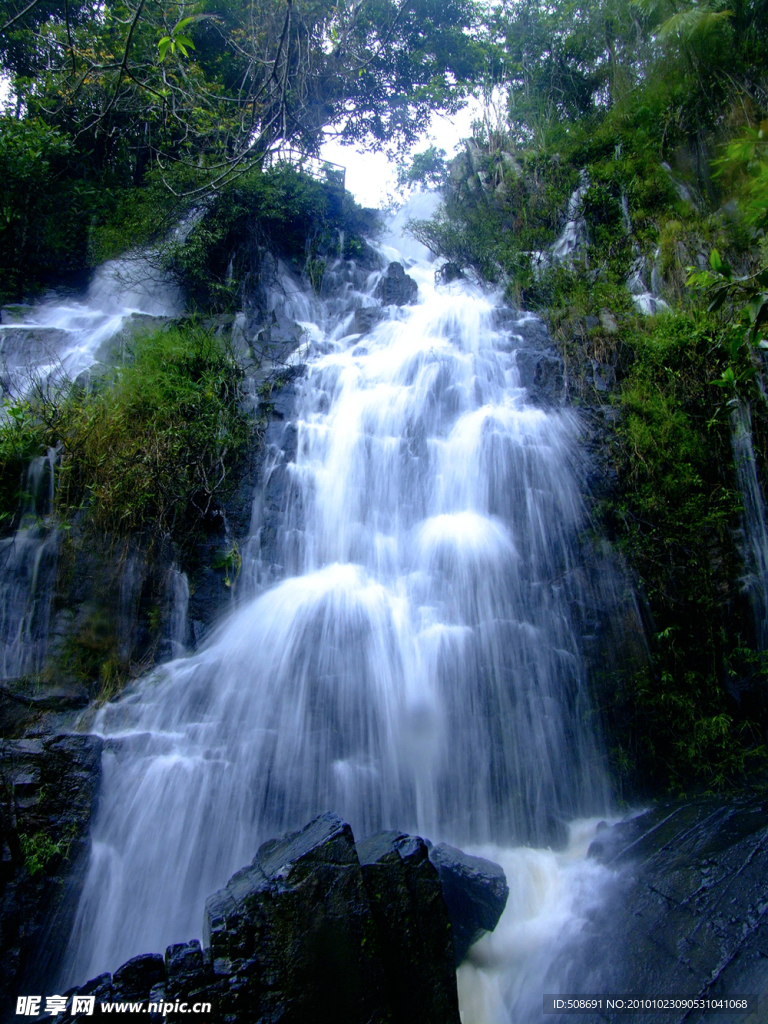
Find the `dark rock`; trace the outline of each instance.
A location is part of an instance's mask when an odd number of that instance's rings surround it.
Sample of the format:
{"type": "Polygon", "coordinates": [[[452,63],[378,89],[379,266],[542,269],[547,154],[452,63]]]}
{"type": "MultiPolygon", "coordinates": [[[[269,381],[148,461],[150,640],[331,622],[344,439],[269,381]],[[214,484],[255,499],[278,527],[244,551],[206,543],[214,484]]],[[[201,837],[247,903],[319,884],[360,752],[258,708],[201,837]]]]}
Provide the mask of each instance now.
{"type": "Polygon", "coordinates": [[[89,702],[89,694],[84,685],[76,681],[63,680],[41,690],[39,680],[23,678],[14,680],[6,680],[0,687],[0,735],[7,737],[17,735],[25,728],[40,720],[44,712],[52,712],[58,716],[85,708],[89,702]]]}
{"type": "Polygon", "coordinates": [[[220,1006],[222,1014],[249,1014],[260,1020],[279,1020],[284,1024],[303,1024],[308,1021],[332,1024],[372,1024],[394,1020],[386,995],[377,936],[350,827],[333,814],[323,815],[298,832],[262,845],[252,865],[235,874],[228,885],[206,901],[204,928],[205,942],[210,948],[214,974],[228,980],[220,1006]]]}
{"type": "Polygon", "coordinates": [[[61,955],[71,927],[75,906],[87,860],[89,827],[101,772],[101,739],[88,735],[66,735],[0,742],[0,844],[2,851],[0,870],[0,1007],[10,1013],[10,1002],[17,993],[42,991],[61,955]]]}
{"type": "MultiPolygon", "coordinates": [[[[768,806],[761,798],[727,803],[713,799],[659,807],[603,830],[591,845],[589,854],[617,871],[614,884],[577,943],[562,955],[568,969],[562,990],[571,993],[622,992],[708,996],[763,994],[768,990],[768,806]]],[[[699,1024],[714,1020],[758,1020],[756,1016],[688,1013],[682,1010],[675,1014],[646,1013],[643,1024],[699,1024]]],[[[624,1019],[609,1015],[581,1018],[593,1024],[624,1019]]]]}
{"type": "Polygon", "coordinates": [[[530,315],[522,315],[515,313],[516,319],[508,324],[510,330],[524,341],[524,348],[535,349],[552,349],[552,340],[546,325],[537,317],[530,315]]]}
{"type": "Polygon", "coordinates": [[[499,865],[481,858],[468,855],[442,842],[437,846],[430,847],[429,856],[431,862],[437,869],[453,932],[456,966],[463,961],[471,945],[483,935],[495,928],[505,907],[509,891],[504,872],[499,865]]]}
{"type": "Polygon", "coordinates": [[[377,285],[374,294],[376,298],[380,299],[383,305],[396,305],[400,306],[415,303],[418,295],[418,287],[415,281],[406,274],[402,264],[392,261],[377,285]]]}
{"type": "MultiPolygon", "coordinates": [[[[112,977],[108,972],[96,977],[77,989],[72,994],[94,997],[94,1005],[98,1006],[104,1002],[111,1002],[113,997],[112,977]]],[[[93,1020],[93,1014],[88,1014],[87,1010],[71,1016],[72,1021],[84,1022],[93,1020]]],[[[95,1009],[95,1013],[100,1012],[95,1009]]]]}
{"type": "MultiPolygon", "coordinates": [[[[213,974],[209,964],[205,961],[200,944],[196,939],[191,942],[175,944],[167,948],[165,956],[165,982],[162,993],[163,999],[172,1002],[195,1002],[212,1001],[214,997],[215,987],[213,974]]],[[[168,1019],[176,1020],[172,1014],[168,1019]]]]}
{"type": "Polygon", "coordinates": [[[378,323],[386,316],[380,307],[361,307],[355,310],[353,327],[354,333],[364,334],[369,332],[378,323]]]}
{"type": "MultiPolygon", "coordinates": [[[[462,958],[471,941],[494,927],[506,901],[507,885],[500,867],[444,845],[434,848],[420,838],[394,831],[379,833],[355,845],[350,827],[334,814],[322,815],[300,830],[262,844],[252,864],[236,873],[224,888],[206,900],[204,923],[205,949],[196,941],[168,946],[164,958],[156,954],[134,957],[112,975],[104,974],[72,992],[95,996],[97,1001],[211,1003],[207,1024],[239,1024],[242,1020],[270,1024],[397,1024],[410,1019],[425,1024],[460,1024],[455,967],[457,957],[452,920],[458,922],[462,958]]],[[[151,1021],[156,1018],[142,1007],[141,1014],[122,1014],[126,1020],[151,1021]]],[[[163,1019],[178,1024],[185,1016],[172,1010],[163,1019]]]]}
{"type": "Polygon", "coordinates": [[[128,1001],[148,1000],[150,991],[159,983],[165,981],[166,977],[164,958],[158,954],[144,954],[133,958],[119,968],[112,977],[113,997],[115,1001],[121,1000],[128,1001]]]}
{"type": "Polygon", "coordinates": [[[281,419],[291,416],[294,412],[296,404],[297,393],[297,389],[295,384],[291,382],[276,391],[270,396],[269,403],[275,416],[281,419]]]}
{"type": "Polygon", "coordinates": [[[605,394],[613,390],[616,385],[616,374],[615,369],[612,365],[605,363],[601,363],[595,360],[589,360],[589,367],[591,370],[591,375],[588,368],[585,378],[590,379],[595,391],[605,394]]]}
{"type": "Polygon", "coordinates": [[[521,349],[516,350],[516,361],[521,385],[527,388],[533,400],[545,405],[557,404],[563,399],[565,384],[563,360],[551,351],[521,349]]]}
{"type": "Polygon", "coordinates": [[[380,940],[385,977],[397,1021],[416,1020],[425,1024],[450,1024],[459,1020],[452,930],[437,871],[430,861],[426,844],[422,839],[392,831],[378,833],[356,844],[366,889],[380,940]]]}

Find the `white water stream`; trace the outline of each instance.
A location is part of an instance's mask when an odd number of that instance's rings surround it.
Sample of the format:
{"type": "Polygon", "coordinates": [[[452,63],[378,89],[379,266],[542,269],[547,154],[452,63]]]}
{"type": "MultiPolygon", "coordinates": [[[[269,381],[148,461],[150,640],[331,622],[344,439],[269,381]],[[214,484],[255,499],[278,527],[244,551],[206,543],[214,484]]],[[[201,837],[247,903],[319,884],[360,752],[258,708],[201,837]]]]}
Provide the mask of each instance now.
{"type": "Polygon", "coordinates": [[[260,499],[255,502],[253,535],[246,550],[238,606],[197,654],[173,661],[99,712],[93,728],[106,739],[102,792],[93,831],[93,851],[70,945],[66,976],[74,983],[115,968],[130,957],[200,935],[204,899],[250,859],[261,841],[330,809],[344,816],[360,838],[381,827],[395,827],[469,846],[486,844],[507,869],[512,895],[500,929],[461,971],[462,1004],[465,1024],[521,1024],[541,1009],[541,982],[554,949],[598,892],[603,870],[585,859],[584,829],[563,855],[544,848],[567,820],[606,812],[607,792],[587,694],[580,632],[601,600],[580,557],[579,533],[588,525],[580,492],[576,418],[567,411],[543,411],[519,387],[515,356],[527,318],[496,328],[495,297],[464,281],[436,289],[433,266],[410,243],[420,303],[397,310],[365,336],[351,335],[353,306],[370,305],[377,273],[346,288],[307,329],[312,351],[295,407],[296,449],[274,445],[266,465],[284,476],[278,531],[267,555],[260,499]],[[282,581],[259,593],[266,558],[282,581]]]}
{"type": "Polygon", "coordinates": [[[51,298],[27,310],[21,310],[20,316],[0,325],[0,359],[12,390],[20,392],[29,381],[63,375],[72,380],[103,356],[102,349],[120,330],[128,319],[136,315],[164,317],[178,315],[183,309],[182,297],[178,288],[169,277],[154,265],[150,257],[136,255],[106,262],[96,272],[83,299],[51,298]]]}

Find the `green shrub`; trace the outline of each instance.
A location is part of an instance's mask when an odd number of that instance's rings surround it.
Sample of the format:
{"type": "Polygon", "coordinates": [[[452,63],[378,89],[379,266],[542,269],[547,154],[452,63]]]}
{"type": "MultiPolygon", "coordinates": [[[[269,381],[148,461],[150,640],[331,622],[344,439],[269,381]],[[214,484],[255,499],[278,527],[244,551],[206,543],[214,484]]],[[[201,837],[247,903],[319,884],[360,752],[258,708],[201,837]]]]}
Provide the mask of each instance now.
{"type": "Polygon", "coordinates": [[[31,836],[21,833],[19,837],[21,852],[24,859],[24,864],[32,878],[48,870],[50,866],[58,860],[67,856],[69,844],[66,840],[55,843],[45,832],[38,832],[31,836]]]}
{"type": "Polygon", "coordinates": [[[607,519],[616,540],[636,574],[654,624],[649,667],[639,672],[618,697],[611,729],[623,751],[633,750],[637,775],[648,789],[658,785],[681,791],[737,787],[765,772],[768,762],[763,736],[766,725],[766,675],[744,638],[747,609],[740,591],[741,559],[734,540],[740,521],[741,501],[733,471],[729,420],[721,389],[715,386],[728,357],[720,341],[720,326],[710,314],[693,311],[661,315],[648,322],[637,321],[630,340],[634,356],[618,398],[624,414],[616,434],[614,455],[619,475],[619,491],[607,504],[607,519]]]}
{"type": "Polygon", "coordinates": [[[135,340],[124,365],[108,373],[91,392],[74,385],[53,392],[40,386],[26,401],[10,409],[10,418],[0,426],[0,455],[8,453],[2,465],[4,516],[12,515],[16,495],[10,483],[24,458],[49,446],[58,446],[61,460],[55,499],[56,512],[66,520],[83,508],[90,527],[118,536],[136,532],[150,538],[169,538],[185,545],[216,513],[229,485],[231,471],[248,447],[252,425],[241,409],[243,373],[220,339],[193,325],[162,330],[135,340]]]}

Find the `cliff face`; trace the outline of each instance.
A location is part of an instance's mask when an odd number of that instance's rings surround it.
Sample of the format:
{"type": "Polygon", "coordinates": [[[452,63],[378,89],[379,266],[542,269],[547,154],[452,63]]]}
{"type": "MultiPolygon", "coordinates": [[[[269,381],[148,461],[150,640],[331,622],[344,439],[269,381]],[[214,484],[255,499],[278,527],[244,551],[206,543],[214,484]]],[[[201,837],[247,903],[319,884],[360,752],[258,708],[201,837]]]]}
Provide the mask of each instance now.
{"type": "MultiPolygon", "coordinates": [[[[686,995],[714,1001],[748,995],[762,999],[768,985],[766,908],[768,904],[766,862],[768,843],[765,802],[749,797],[728,802],[709,800],[660,805],[602,831],[588,853],[615,871],[611,890],[586,926],[577,946],[563,954],[568,963],[561,991],[572,993],[642,994],[648,997],[686,995]]],[[[750,1020],[756,1017],[744,1011],[716,1013],[682,1009],[658,1013],[651,1007],[642,1013],[642,1020],[650,1024],[665,1021],[750,1020]]],[[[606,1012],[583,1016],[589,1022],[622,1020],[622,1014],[606,1012]]]]}
{"type": "MultiPolygon", "coordinates": [[[[0,756],[2,869],[0,875],[0,1004],[9,1017],[14,1011],[15,998],[20,993],[41,991],[56,969],[72,925],[72,918],[90,849],[89,829],[101,775],[101,740],[94,736],[53,733],[49,735],[0,741],[0,756]]],[[[66,697],[50,693],[36,696],[38,702],[63,707],[66,697]]]]}

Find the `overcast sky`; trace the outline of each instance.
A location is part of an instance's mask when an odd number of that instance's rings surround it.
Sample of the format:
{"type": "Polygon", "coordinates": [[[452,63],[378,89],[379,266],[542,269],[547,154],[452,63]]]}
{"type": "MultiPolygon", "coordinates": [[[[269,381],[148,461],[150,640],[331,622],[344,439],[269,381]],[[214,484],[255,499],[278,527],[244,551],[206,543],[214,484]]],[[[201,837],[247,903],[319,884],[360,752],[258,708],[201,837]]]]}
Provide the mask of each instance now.
{"type": "MultiPolygon", "coordinates": [[[[380,207],[388,204],[389,198],[395,197],[397,166],[389,162],[384,154],[367,152],[359,148],[342,146],[336,142],[329,142],[322,147],[322,156],[328,160],[346,167],[346,187],[362,206],[380,207]]],[[[415,152],[421,152],[431,144],[445,150],[449,157],[453,155],[460,141],[470,134],[471,122],[477,117],[478,105],[473,102],[451,118],[434,117],[431,132],[417,145],[415,152]]]]}

